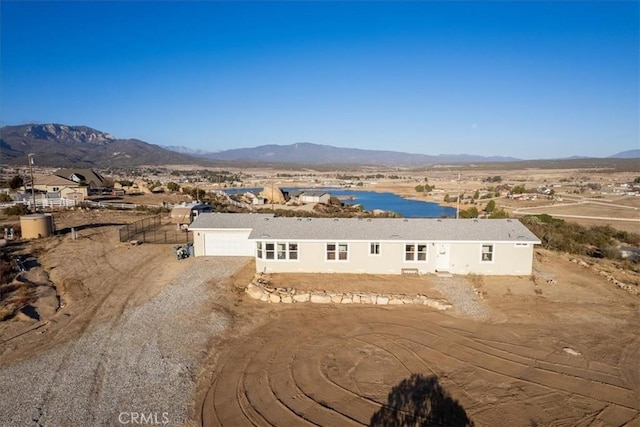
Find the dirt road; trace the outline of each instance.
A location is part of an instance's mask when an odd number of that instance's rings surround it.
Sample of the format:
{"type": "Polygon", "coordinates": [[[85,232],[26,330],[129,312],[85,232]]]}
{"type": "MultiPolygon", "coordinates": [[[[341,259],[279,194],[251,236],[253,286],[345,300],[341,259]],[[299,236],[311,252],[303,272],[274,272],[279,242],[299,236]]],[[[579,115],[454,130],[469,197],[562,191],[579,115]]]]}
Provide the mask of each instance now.
{"type": "Polygon", "coordinates": [[[116,226],[95,227],[82,230],[78,240],[71,240],[69,236],[61,236],[34,243],[34,251],[40,254],[39,261],[57,285],[65,306],[47,322],[31,323],[13,320],[2,324],[0,339],[0,425],[31,425],[118,425],[142,414],[175,425],[195,425],[194,398],[197,377],[201,375],[204,361],[216,352],[215,341],[231,320],[215,298],[224,280],[248,261],[243,258],[222,260],[202,259],[176,260],[170,245],[149,245],[131,246],[117,241],[116,226]]]}

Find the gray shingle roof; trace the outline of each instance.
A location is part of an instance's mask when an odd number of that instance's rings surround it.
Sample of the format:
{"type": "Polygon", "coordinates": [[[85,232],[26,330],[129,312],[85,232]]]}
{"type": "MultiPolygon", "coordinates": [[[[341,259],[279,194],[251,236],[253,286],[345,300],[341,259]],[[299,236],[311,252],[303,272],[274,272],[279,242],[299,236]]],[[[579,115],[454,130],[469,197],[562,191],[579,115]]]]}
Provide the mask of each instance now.
{"type": "Polygon", "coordinates": [[[326,191],[316,190],[306,190],[308,191],[303,191],[302,190],[301,195],[309,197],[320,197],[326,194],[330,194],[330,193],[326,191]]]}
{"type": "Polygon", "coordinates": [[[268,214],[216,213],[200,213],[188,228],[192,230],[195,229],[252,229],[265,218],[274,218],[274,214],[268,214]]]}
{"type": "Polygon", "coordinates": [[[536,236],[516,219],[438,219],[414,218],[407,219],[395,218],[377,218],[371,219],[349,218],[289,218],[255,214],[201,214],[189,228],[252,228],[250,239],[323,240],[414,240],[437,241],[474,241],[493,242],[508,241],[528,243],[541,243],[536,236]]]}

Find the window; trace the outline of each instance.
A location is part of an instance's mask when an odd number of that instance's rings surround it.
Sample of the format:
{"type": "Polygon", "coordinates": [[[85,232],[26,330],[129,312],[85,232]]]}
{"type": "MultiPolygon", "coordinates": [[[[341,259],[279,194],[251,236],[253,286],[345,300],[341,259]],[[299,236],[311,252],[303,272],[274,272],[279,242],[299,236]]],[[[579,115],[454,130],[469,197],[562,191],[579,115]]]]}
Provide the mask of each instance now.
{"type": "Polygon", "coordinates": [[[298,244],[296,243],[289,243],[289,259],[292,260],[297,260],[298,258],[298,244]]]}
{"type": "Polygon", "coordinates": [[[261,259],[276,260],[297,260],[299,251],[297,243],[279,242],[266,243],[264,242],[256,242],[257,252],[257,258],[261,259]]]}
{"type": "Polygon", "coordinates": [[[334,244],[327,244],[326,247],[326,259],[329,260],[336,260],[336,245],[334,244]]]}
{"type": "Polygon", "coordinates": [[[376,243],[370,243],[370,255],[380,255],[380,243],[376,243]]]}
{"type": "Polygon", "coordinates": [[[483,246],[482,244],[481,261],[484,262],[492,262],[493,260],[493,245],[491,244],[484,244],[483,246]]]}
{"type": "Polygon", "coordinates": [[[348,243],[326,243],[326,260],[333,261],[337,260],[344,261],[348,260],[348,243]]]}
{"type": "Polygon", "coordinates": [[[421,243],[410,243],[405,245],[405,261],[422,261],[427,262],[427,244],[421,243]]]}
{"type": "Polygon", "coordinates": [[[348,245],[346,244],[339,244],[338,247],[338,256],[339,260],[347,260],[348,256],[348,245]]]}
{"type": "Polygon", "coordinates": [[[286,259],[287,251],[287,247],[286,243],[282,243],[278,242],[277,245],[277,259],[282,260],[286,259]]]}
{"type": "Polygon", "coordinates": [[[415,245],[411,244],[407,244],[406,246],[405,244],[405,260],[408,261],[413,261],[415,257],[415,245]]]}
{"type": "Polygon", "coordinates": [[[266,243],[266,259],[275,259],[275,244],[273,243],[266,243]]]}
{"type": "Polygon", "coordinates": [[[427,259],[427,245],[425,244],[418,244],[417,247],[417,260],[420,261],[426,261],[427,259]]]}

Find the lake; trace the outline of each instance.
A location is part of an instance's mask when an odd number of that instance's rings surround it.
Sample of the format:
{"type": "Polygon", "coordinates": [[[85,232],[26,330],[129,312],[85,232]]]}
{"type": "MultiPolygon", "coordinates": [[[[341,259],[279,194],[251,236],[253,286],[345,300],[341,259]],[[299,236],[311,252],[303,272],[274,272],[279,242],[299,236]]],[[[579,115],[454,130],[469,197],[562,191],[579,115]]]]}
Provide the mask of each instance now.
{"type": "MultiPolygon", "coordinates": [[[[456,212],[456,208],[442,206],[437,203],[405,199],[392,193],[386,192],[379,192],[356,190],[350,190],[331,188],[314,188],[310,190],[321,190],[330,192],[333,196],[342,197],[349,197],[353,200],[343,200],[345,204],[361,204],[365,210],[372,211],[376,209],[395,212],[400,214],[407,218],[437,218],[445,216],[451,217],[455,217],[456,212]]],[[[244,189],[231,189],[225,190],[230,194],[249,191],[261,191],[263,188],[246,188],[244,189]]],[[[301,188],[282,188],[283,191],[304,190],[301,188]]]]}

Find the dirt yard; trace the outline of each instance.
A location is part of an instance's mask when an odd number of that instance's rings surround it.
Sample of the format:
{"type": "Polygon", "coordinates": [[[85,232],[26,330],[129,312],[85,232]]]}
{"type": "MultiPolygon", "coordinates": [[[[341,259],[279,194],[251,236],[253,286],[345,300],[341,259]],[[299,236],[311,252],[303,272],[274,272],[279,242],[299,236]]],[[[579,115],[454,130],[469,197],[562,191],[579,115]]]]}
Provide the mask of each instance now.
{"type": "Polygon", "coordinates": [[[297,304],[288,305],[257,302],[246,298],[236,309],[237,318],[263,318],[263,325],[231,340],[211,375],[211,385],[203,399],[203,425],[411,425],[432,419],[436,412],[447,425],[472,422],[476,425],[640,425],[640,298],[617,288],[593,271],[569,261],[570,257],[539,250],[536,257],[536,277],[470,277],[463,280],[465,286],[475,289],[473,302],[483,305],[488,315],[481,321],[473,320],[466,309],[468,295],[456,295],[442,288],[443,280],[433,277],[410,278],[357,275],[271,275],[270,280],[274,286],[287,286],[303,290],[326,289],[331,291],[378,292],[394,287],[397,293],[418,293],[455,299],[450,311],[438,312],[419,306],[388,307],[297,304]],[[417,395],[424,410],[413,418],[415,399],[417,395]]]}
{"type": "MultiPolygon", "coordinates": [[[[356,292],[375,292],[392,287],[399,293],[415,293],[449,300],[454,306],[443,313],[425,306],[358,306],[264,303],[250,299],[242,290],[254,276],[254,264],[246,258],[202,258],[177,261],[170,245],[131,245],[117,241],[118,224],[138,218],[131,213],[84,211],[56,216],[57,229],[80,228],[77,241],[69,233],[15,246],[16,253],[31,254],[56,287],[62,304],[55,314],[38,320],[16,318],[0,323],[0,425],[120,425],[134,414],[151,414],[168,425],[411,425],[428,420],[444,420],[445,424],[506,425],[640,425],[640,298],[618,288],[591,269],[572,262],[568,256],[537,249],[535,277],[399,277],[356,275],[273,275],[277,286],[356,292]],[[482,316],[475,316],[471,309],[481,307],[482,316]]],[[[638,276],[624,276],[625,281],[638,280],[638,276]]]]}

